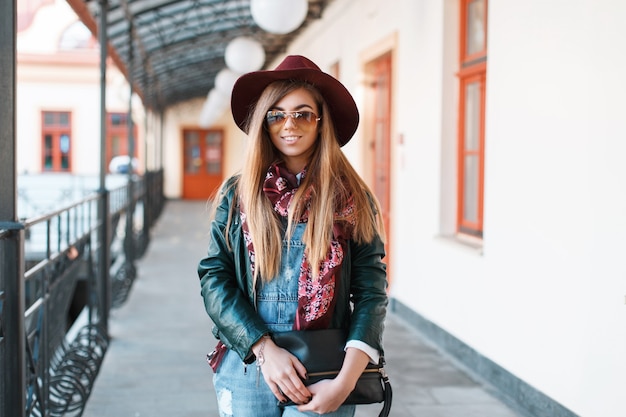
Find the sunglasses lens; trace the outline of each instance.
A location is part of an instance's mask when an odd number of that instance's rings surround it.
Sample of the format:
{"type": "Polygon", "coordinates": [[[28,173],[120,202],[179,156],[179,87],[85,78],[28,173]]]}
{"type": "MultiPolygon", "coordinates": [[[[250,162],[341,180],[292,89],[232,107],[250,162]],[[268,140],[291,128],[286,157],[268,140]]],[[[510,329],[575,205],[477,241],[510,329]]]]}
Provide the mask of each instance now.
{"type": "Polygon", "coordinates": [[[310,124],[313,118],[312,113],[307,111],[302,111],[304,112],[300,112],[294,113],[294,116],[298,122],[299,122],[303,121],[310,124]]]}
{"type": "Polygon", "coordinates": [[[266,120],[269,126],[272,126],[277,124],[281,124],[285,121],[286,115],[284,112],[276,111],[269,111],[266,116],[266,120]]]}
{"type": "Polygon", "coordinates": [[[266,113],[266,121],[269,127],[278,127],[283,125],[288,117],[291,117],[294,122],[302,127],[309,127],[317,122],[318,118],[313,112],[307,111],[301,111],[289,112],[273,110],[266,113]]]}

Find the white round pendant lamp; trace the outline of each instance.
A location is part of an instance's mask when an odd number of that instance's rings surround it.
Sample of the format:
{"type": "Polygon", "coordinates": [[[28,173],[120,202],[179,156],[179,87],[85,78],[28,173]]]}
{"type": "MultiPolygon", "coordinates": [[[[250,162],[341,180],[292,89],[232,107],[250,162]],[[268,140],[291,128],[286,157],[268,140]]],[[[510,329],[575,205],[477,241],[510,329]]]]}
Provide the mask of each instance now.
{"type": "Polygon", "coordinates": [[[225,51],[225,60],[228,68],[237,73],[241,74],[259,70],[263,65],[265,61],[265,52],[262,45],[257,41],[249,37],[241,36],[243,37],[238,37],[229,42],[225,51]]]}
{"type": "Polygon", "coordinates": [[[295,30],[301,26],[307,16],[308,8],[308,0],[251,0],[250,6],[252,16],[257,25],[267,32],[274,34],[286,34],[295,30]]]}

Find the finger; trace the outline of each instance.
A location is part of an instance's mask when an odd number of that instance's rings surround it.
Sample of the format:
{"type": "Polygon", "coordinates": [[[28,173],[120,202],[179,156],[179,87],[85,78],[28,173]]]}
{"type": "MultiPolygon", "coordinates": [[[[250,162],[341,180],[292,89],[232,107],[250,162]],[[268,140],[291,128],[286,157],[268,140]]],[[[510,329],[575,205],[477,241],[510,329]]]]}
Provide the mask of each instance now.
{"type": "Polygon", "coordinates": [[[293,363],[294,368],[299,376],[302,380],[306,380],[308,378],[307,371],[303,364],[300,361],[296,360],[293,363]]]}
{"type": "Polygon", "coordinates": [[[309,389],[300,378],[296,376],[296,377],[291,378],[291,382],[293,383],[294,390],[295,390],[304,398],[303,402],[307,402],[311,400],[312,396],[312,392],[309,389]]]}
{"type": "Polygon", "coordinates": [[[310,401],[311,395],[305,387],[301,390],[289,383],[285,383],[281,388],[283,393],[290,399],[297,404],[303,404],[310,401]]]}
{"type": "Polygon", "coordinates": [[[296,372],[286,375],[289,379],[290,387],[293,391],[297,392],[300,399],[300,403],[305,403],[311,400],[312,395],[308,388],[304,383],[303,380],[307,379],[307,370],[297,358],[294,358],[292,363],[294,371],[296,372]]]}
{"type": "Polygon", "coordinates": [[[298,405],[297,409],[301,412],[313,412],[319,414],[321,414],[321,410],[318,409],[318,405],[313,398],[312,400],[304,404],[298,405]]]}
{"type": "Polygon", "coordinates": [[[282,394],[298,404],[302,404],[309,401],[312,395],[308,389],[304,384],[298,374],[299,372],[294,368],[299,367],[303,368],[297,360],[292,362],[290,367],[281,374],[280,379],[276,379],[275,382],[282,394]]]}
{"type": "Polygon", "coordinates": [[[291,375],[289,375],[278,384],[283,393],[287,396],[293,401],[298,404],[303,404],[311,400],[312,394],[297,375],[294,371],[291,375]]]}
{"type": "Polygon", "coordinates": [[[269,384],[269,386],[272,392],[277,399],[278,401],[283,402],[283,403],[288,401],[288,398],[285,396],[283,392],[277,384],[269,384]]]}
{"type": "Polygon", "coordinates": [[[314,396],[312,400],[305,404],[298,405],[297,409],[301,412],[311,412],[317,414],[322,415],[336,411],[340,407],[331,407],[327,404],[320,404],[320,400],[316,401],[314,396]]]}

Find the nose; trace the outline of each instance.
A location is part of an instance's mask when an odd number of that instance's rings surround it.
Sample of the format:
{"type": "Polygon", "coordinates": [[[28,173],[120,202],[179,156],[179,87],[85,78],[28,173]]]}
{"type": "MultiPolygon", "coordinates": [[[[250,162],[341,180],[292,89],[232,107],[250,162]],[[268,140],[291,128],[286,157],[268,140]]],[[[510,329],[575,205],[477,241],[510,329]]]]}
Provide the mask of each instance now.
{"type": "Polygon", "coordinates": [[[297,125],[295,118],[293,114],[287,113],[286,116],[287,116],[285,121],[284,123],[284,127],[287,127],[288,123],[290,128],[294,128],[298,126],[297,125]]]}

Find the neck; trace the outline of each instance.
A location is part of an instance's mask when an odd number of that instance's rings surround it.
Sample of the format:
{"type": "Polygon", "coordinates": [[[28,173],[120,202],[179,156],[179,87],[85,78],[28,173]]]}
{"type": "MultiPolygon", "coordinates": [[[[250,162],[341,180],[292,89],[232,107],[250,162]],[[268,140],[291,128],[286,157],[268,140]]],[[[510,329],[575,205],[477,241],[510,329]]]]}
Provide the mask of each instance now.
{"type": "Polygon", "coordinates": [[[285,167],[291,174],[296,175],[303,171],[305,169],[306,165],[306,161],[295,160],[291,159],[285,159],[284,161],[284,165],[285,167]]]}

